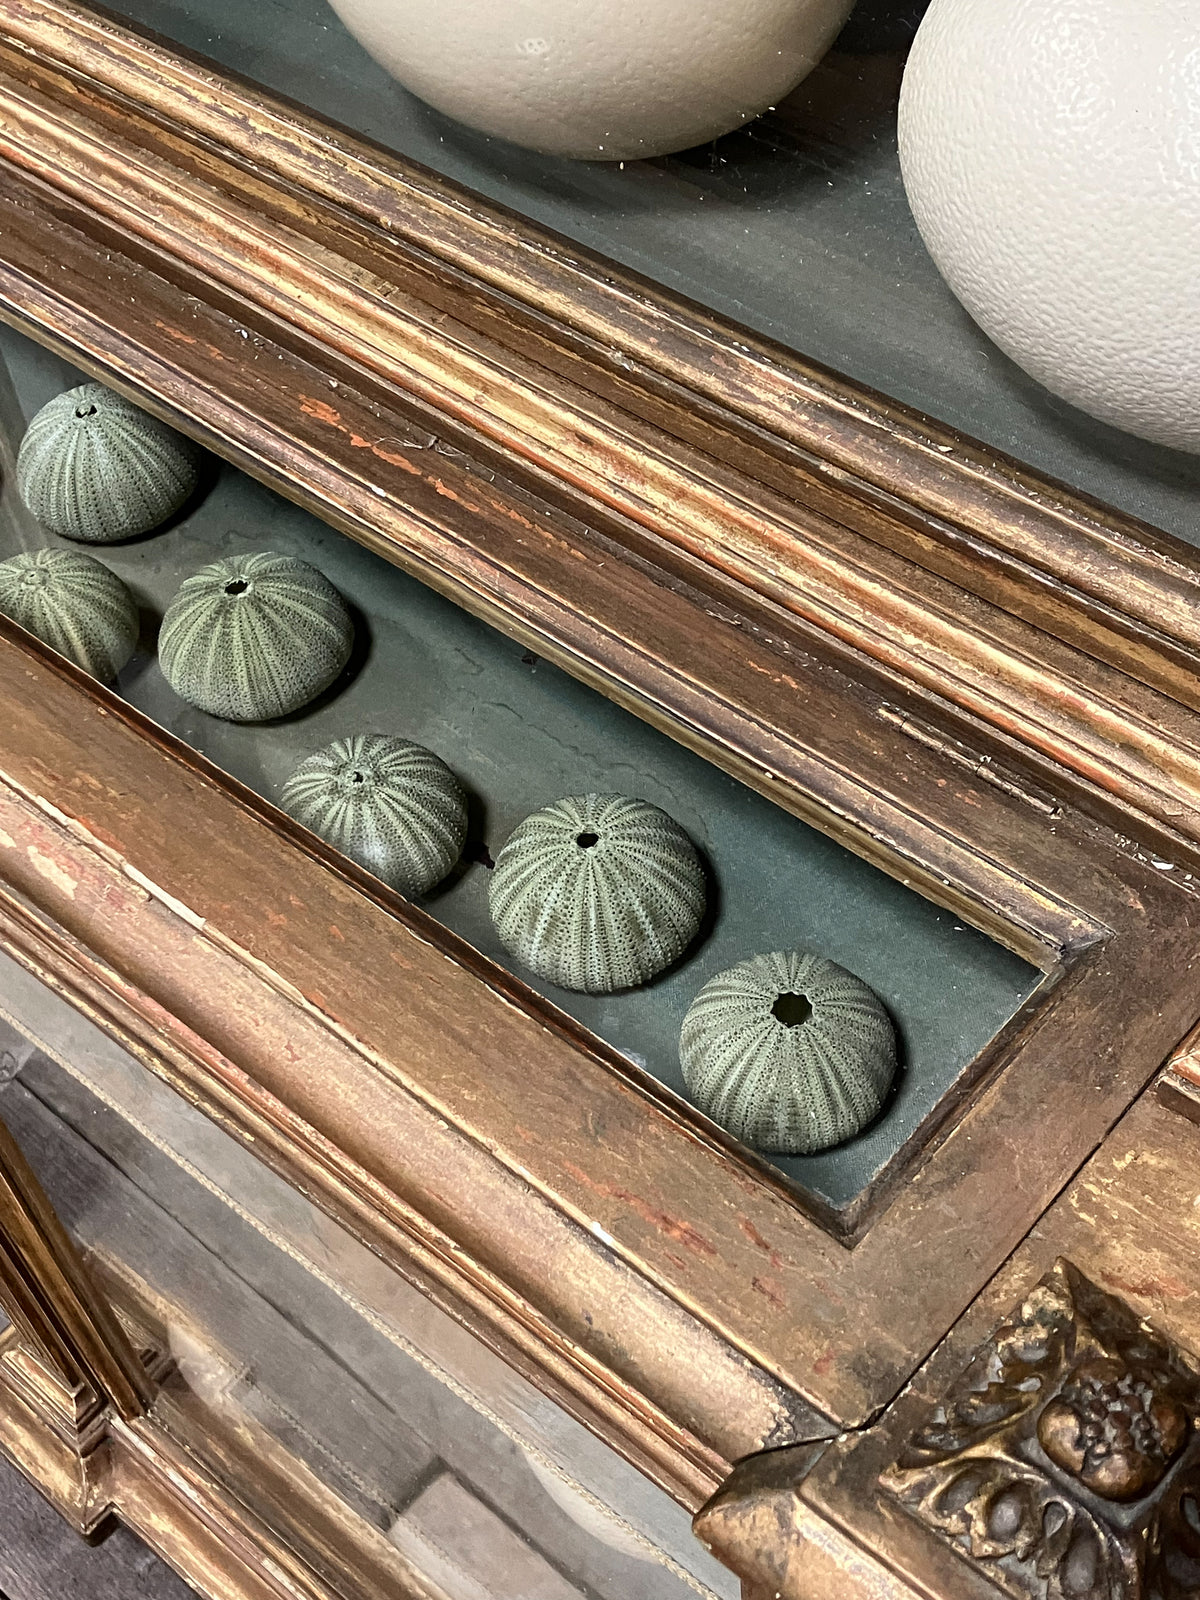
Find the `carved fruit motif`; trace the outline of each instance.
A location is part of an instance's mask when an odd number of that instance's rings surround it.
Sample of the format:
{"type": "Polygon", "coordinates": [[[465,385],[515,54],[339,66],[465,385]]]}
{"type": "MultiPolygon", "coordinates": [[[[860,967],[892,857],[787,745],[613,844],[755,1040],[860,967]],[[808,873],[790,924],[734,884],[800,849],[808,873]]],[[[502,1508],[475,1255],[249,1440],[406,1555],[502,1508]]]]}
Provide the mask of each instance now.
{"type": "Polygon", "coordinates": [[[1189,1417],[1176,1400],[1161,1392],[1151,1373],[1141,1372],[1114,1359],[1095,1358],[1076,1365],[1059,1394],[1040,1415],[1037,1436],[1050,1459],[1104,1499],[1124,1501],[1140,1497],[1161,1480],[1186,1440],[1190,1429],[1189,1417]]]}
{"type": "Polygon", "coordinates": [[[0,562],[0,611],[90,674],[104,682],[112,680],[133,654],[139,633],[138,607],[125,585],[101,563],[81,552],[44,549],[0,562]]]}
{"type": "Polygon", "coordinates": [[[347,663],[353,643],[353,624],[341,595],[319,571],[301,560],[269,552],[255,552],[218,560],[185,579],[163,618],[158,653],[163,672],[176,693],[205,712],[236,722],[258,722],[280,717],[308,703],[332,684],[347,663]]]}
{"type": "Polygon", "coordinates": [[[373,735],[359,735],[336,741],[305,759],[285,782],[280,799],[284,809],[345,854],[409,897],[422,894],[442,880],[460,858],[467,831],[466,795],[452,772],[435,754],[405,739],[373,735]]]}
{"type": "Polygon", "coordinates": [[[199,451],[190,441],[121,395],[93,381],[58,395],[39,410],[30,423],[20,447],[15,475],[20,496],[38,521],[60,536],[84,542],[111,542],[137,536],[162,524],[185,503],[197,485],[199,451]]]}
{"type": "Polygon", "coordinates": [[[613,992],[645,983],[680,957],[698,931],[705,905],[705,878],[697,853],[683,829],[663,811],[643,800],[614,795],[567,797],[526,818],[507,840],[497,860],[490,887],[490,909],[498,935],[506,948],[543,979],[568,989],[594,993],[613,992]]]}
{"type": "Polygon", "coordinates": [[[714,977],[698,994],[684,1019],[679,1053],[685,1081],[698,1107],[753,1148],[780,1153],[810,1154],[844,1142],[865,1127],[881,1109],[896,1070],[895,1032],[883,1004],[866,984],[832,961],[797,950],[756,956],[714,977]]]}
{"type": "Polygon", "coordinates": [[[1151,1328],[1132,1307],[1093,1284],[1070,1263],[1061,1259],[983,1345],[909,1438],[895,1464],[882,1473],[881,1487],[1015,1600],[1197,1600],[1200,1590],[1200,1364],[1151,1328]]]}

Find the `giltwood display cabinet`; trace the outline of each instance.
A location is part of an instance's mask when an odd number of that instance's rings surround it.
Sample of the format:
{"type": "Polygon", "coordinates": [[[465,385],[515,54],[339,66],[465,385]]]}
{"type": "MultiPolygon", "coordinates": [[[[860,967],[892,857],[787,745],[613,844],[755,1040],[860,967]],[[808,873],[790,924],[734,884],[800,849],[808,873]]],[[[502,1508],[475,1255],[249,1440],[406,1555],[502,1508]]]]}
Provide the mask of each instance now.
{"type": "Polygon", "coordinates": [[[824,66],[771,116],[699,153],[621,168],[550,162],[454,128],[392,86],[317,0],[130,0],[113,13],[73,0],[0,0],[0,557],[54,543],[14,493],[14,454],[33,411],[83,375],[100,377],[208,448],[201,492],[162,533],[98,550],[144,606],[143,646],[109,689],[0,618],[0,1303],[0,1446],[84,1535],[124,1520],[211,1600],[683,1600],[1194,1600],[1200,1593],[1200,1021],[1200,465],[1088,423],[1025,381],[958,312],[921,250],[899,190],[892,127],[897,80],[920,6],[862,4],[824,66]],[[681,1016],[707,978],[756,951],[812,947],[866,978],[897,1022],[902,1064],[893,1097],[863,1135],[819,1157],[762,1157],[692,1107],[677,1064],[681,1016]],[[646,990],[603,998],[538,987],[499,947],[486,912],[493,856],[520,817],[561,794],[640,794],[675,815],[703,851],[712,904],[689,956],[646,990]],[[262,727],[221,723],[174,698],[154,661],[154,624],[184,575],[215,556],[259,547],[305,556],[332,578],[355,612],[357,651],[334,691],[297,715],[262,727]],[[435,748],[472,794],[469,849],[447,885],[412,905],[283,814],[278,788],[302,755],[346,732],[395,732],[435,748]]]}

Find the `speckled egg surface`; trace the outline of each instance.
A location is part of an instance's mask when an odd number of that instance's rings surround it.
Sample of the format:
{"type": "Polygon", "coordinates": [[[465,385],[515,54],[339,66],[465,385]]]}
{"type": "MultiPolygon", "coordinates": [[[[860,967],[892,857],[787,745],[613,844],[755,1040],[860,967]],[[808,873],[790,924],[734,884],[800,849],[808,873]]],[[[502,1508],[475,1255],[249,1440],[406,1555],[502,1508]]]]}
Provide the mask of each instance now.
{"type": "Polygon", "coordinates": [[[644,984],[681,956],[698,931],[705,907],[705,876],[697,852],[683,829],[665,812],[645,801],[623,795],[590,795],[565,798],[527,817],[511,834],[497,858],[489,889],[489,908],[498,935],[507,950],[545,980],[568,989],[590,993],[610,993],[644,984]]]}
{"type": "Polygon", "coordinates": [[[687,1012],[680,1036],[680,1057],[685,1083],[699,1108],[751,1147],[773,1153],[812,1154],[844,1142],[867,1126],[882,1108],[896,1070],[895,1032],[885,1007],[869,986],[835,962],[800,950],[758,955],[717,975],[704,986],[687,1012]]]}
{"type": "Polygon", "coordinates": [[[102,682],[111,681],[132,656],[138,638],[139,619],[136,601],[121,580],[100,562],[82,552],[44,549],[0,561],[0,611],[102,682]]]}
{"type": "Polygon", "coordinates": [[[333,9],[368,51],[405,86],[435,107],[480,130],[538,150],[581,159],[626,160],[676,151],[713,139],[770,108],[804,78],[828,48],[852,9],[853,0],[332,0],[333,9]]]}
{"type": "Polygon", "coordinates": [[[268,721],[299,709],[327,689],[346,666],[353,645],[353,623],[342,596],[321,572],[302,560],[271,552],[253,552],[217,560],[184,580],[163,618],[159,640],[159,660],[165,677],[178,695],[209,714],[236,722],[268,721]]]}
{"type": "Polygon", "coordinates": [[[200,452],[193,443],[118,393],[97,382],[80,385],[53,398],[35,414],[21,442],[16,469],[18,491],[29,510],[45,526],[62,537],[101,544],[134,537],[158,527],[183,506],[197,486],[200,452]]]}
{"type": "Polygon", "coordinates": [[[379,735],[357,735],[334,741],[305,759],[286,781],[281,792],[282,808],[352,859],[407,896],[422,895],[446,877],[462,853],[468,822],[466,797],[456,777],[436,754],[408,740],[379,735]]]}
{"type": "Polygon", "coordinates": [[[1192,0],[933,0],[918,32],[907,66],[900,104],[900,149],[906,190],[923,239],[948,284],[986,333],[1034,378],[1082,410],[1149,440],[1200,452],[1200,7],[1192,0]]]}

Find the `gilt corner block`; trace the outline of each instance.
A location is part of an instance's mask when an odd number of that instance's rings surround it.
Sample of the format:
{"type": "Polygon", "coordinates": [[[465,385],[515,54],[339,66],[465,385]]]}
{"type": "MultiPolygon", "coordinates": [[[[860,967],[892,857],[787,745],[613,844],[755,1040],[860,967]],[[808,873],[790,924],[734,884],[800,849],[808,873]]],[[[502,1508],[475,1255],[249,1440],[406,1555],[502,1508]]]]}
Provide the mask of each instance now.
{"type": "Polygon", "coordinates": [[[883,1476],[882,1488],[1015,1600],[1196,1600],[1200,1586],[1200,1362],[1157,1334],[1125,1303],[1100,1289],[1062,1259],[981,1348],[883,1476]]]}

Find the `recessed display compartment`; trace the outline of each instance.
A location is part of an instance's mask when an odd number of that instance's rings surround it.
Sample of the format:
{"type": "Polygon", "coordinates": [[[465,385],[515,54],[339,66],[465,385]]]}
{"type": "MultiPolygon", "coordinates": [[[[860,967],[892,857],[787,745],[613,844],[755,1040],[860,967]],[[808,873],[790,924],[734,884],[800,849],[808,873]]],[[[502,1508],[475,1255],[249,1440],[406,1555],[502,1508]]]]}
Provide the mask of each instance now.
{"type": "MultiPolygon", "coordinates": [[[[469,795],[468,841],[460,866],[421,902],[433,916],[546,995],[671,1093],[688,1099],[679,1063],[679,1029],[691,1001],[713,976],[756,954],[801,948],[827,957],[863,979],[883,1000],[896,1027],[900,1068],[883,1110],[857,1137],[818,1155],[765,1157],[797,1192],[834,1214],[852,1205],[931,1117],[1030,997],[1042,975],[1016,955],[545,661],[230,466],[211,460],[199,496],[165,529],[135,540],[88,548],[134,592],[144,622],[138,651],[116,680],[119,694],[237,779],[277,805],[284,782],[302,759],[339,737],[362,733],[396,735],[432,749],[455,773],[469,795]],[[523,817],[563,796],[616,792],[648,800],[679,822],[700,852],[708,882],[708,910],[698,935],[681,960],[647,986],[611,995],[582,995],[541,982],[502,949],[488,912],[488,888],[497,852],[523,817]],[[153,651],[156,627],[184,578],[211,561],[261,549],[298,557],[325,573],[351,606],[357,639],[349,666],[328,692],[293,715],[260,724],[223,721],[189,705],[170,689],[153,651]]],[[[10,460],[25,423],[47,400],[81,379],[67,363],[8,329],[0,337],[7,364],[5,429],[10,460]]],[[[66,546],[25,514],[8,477],[1,556],[44,545],[66,546]]]]}

